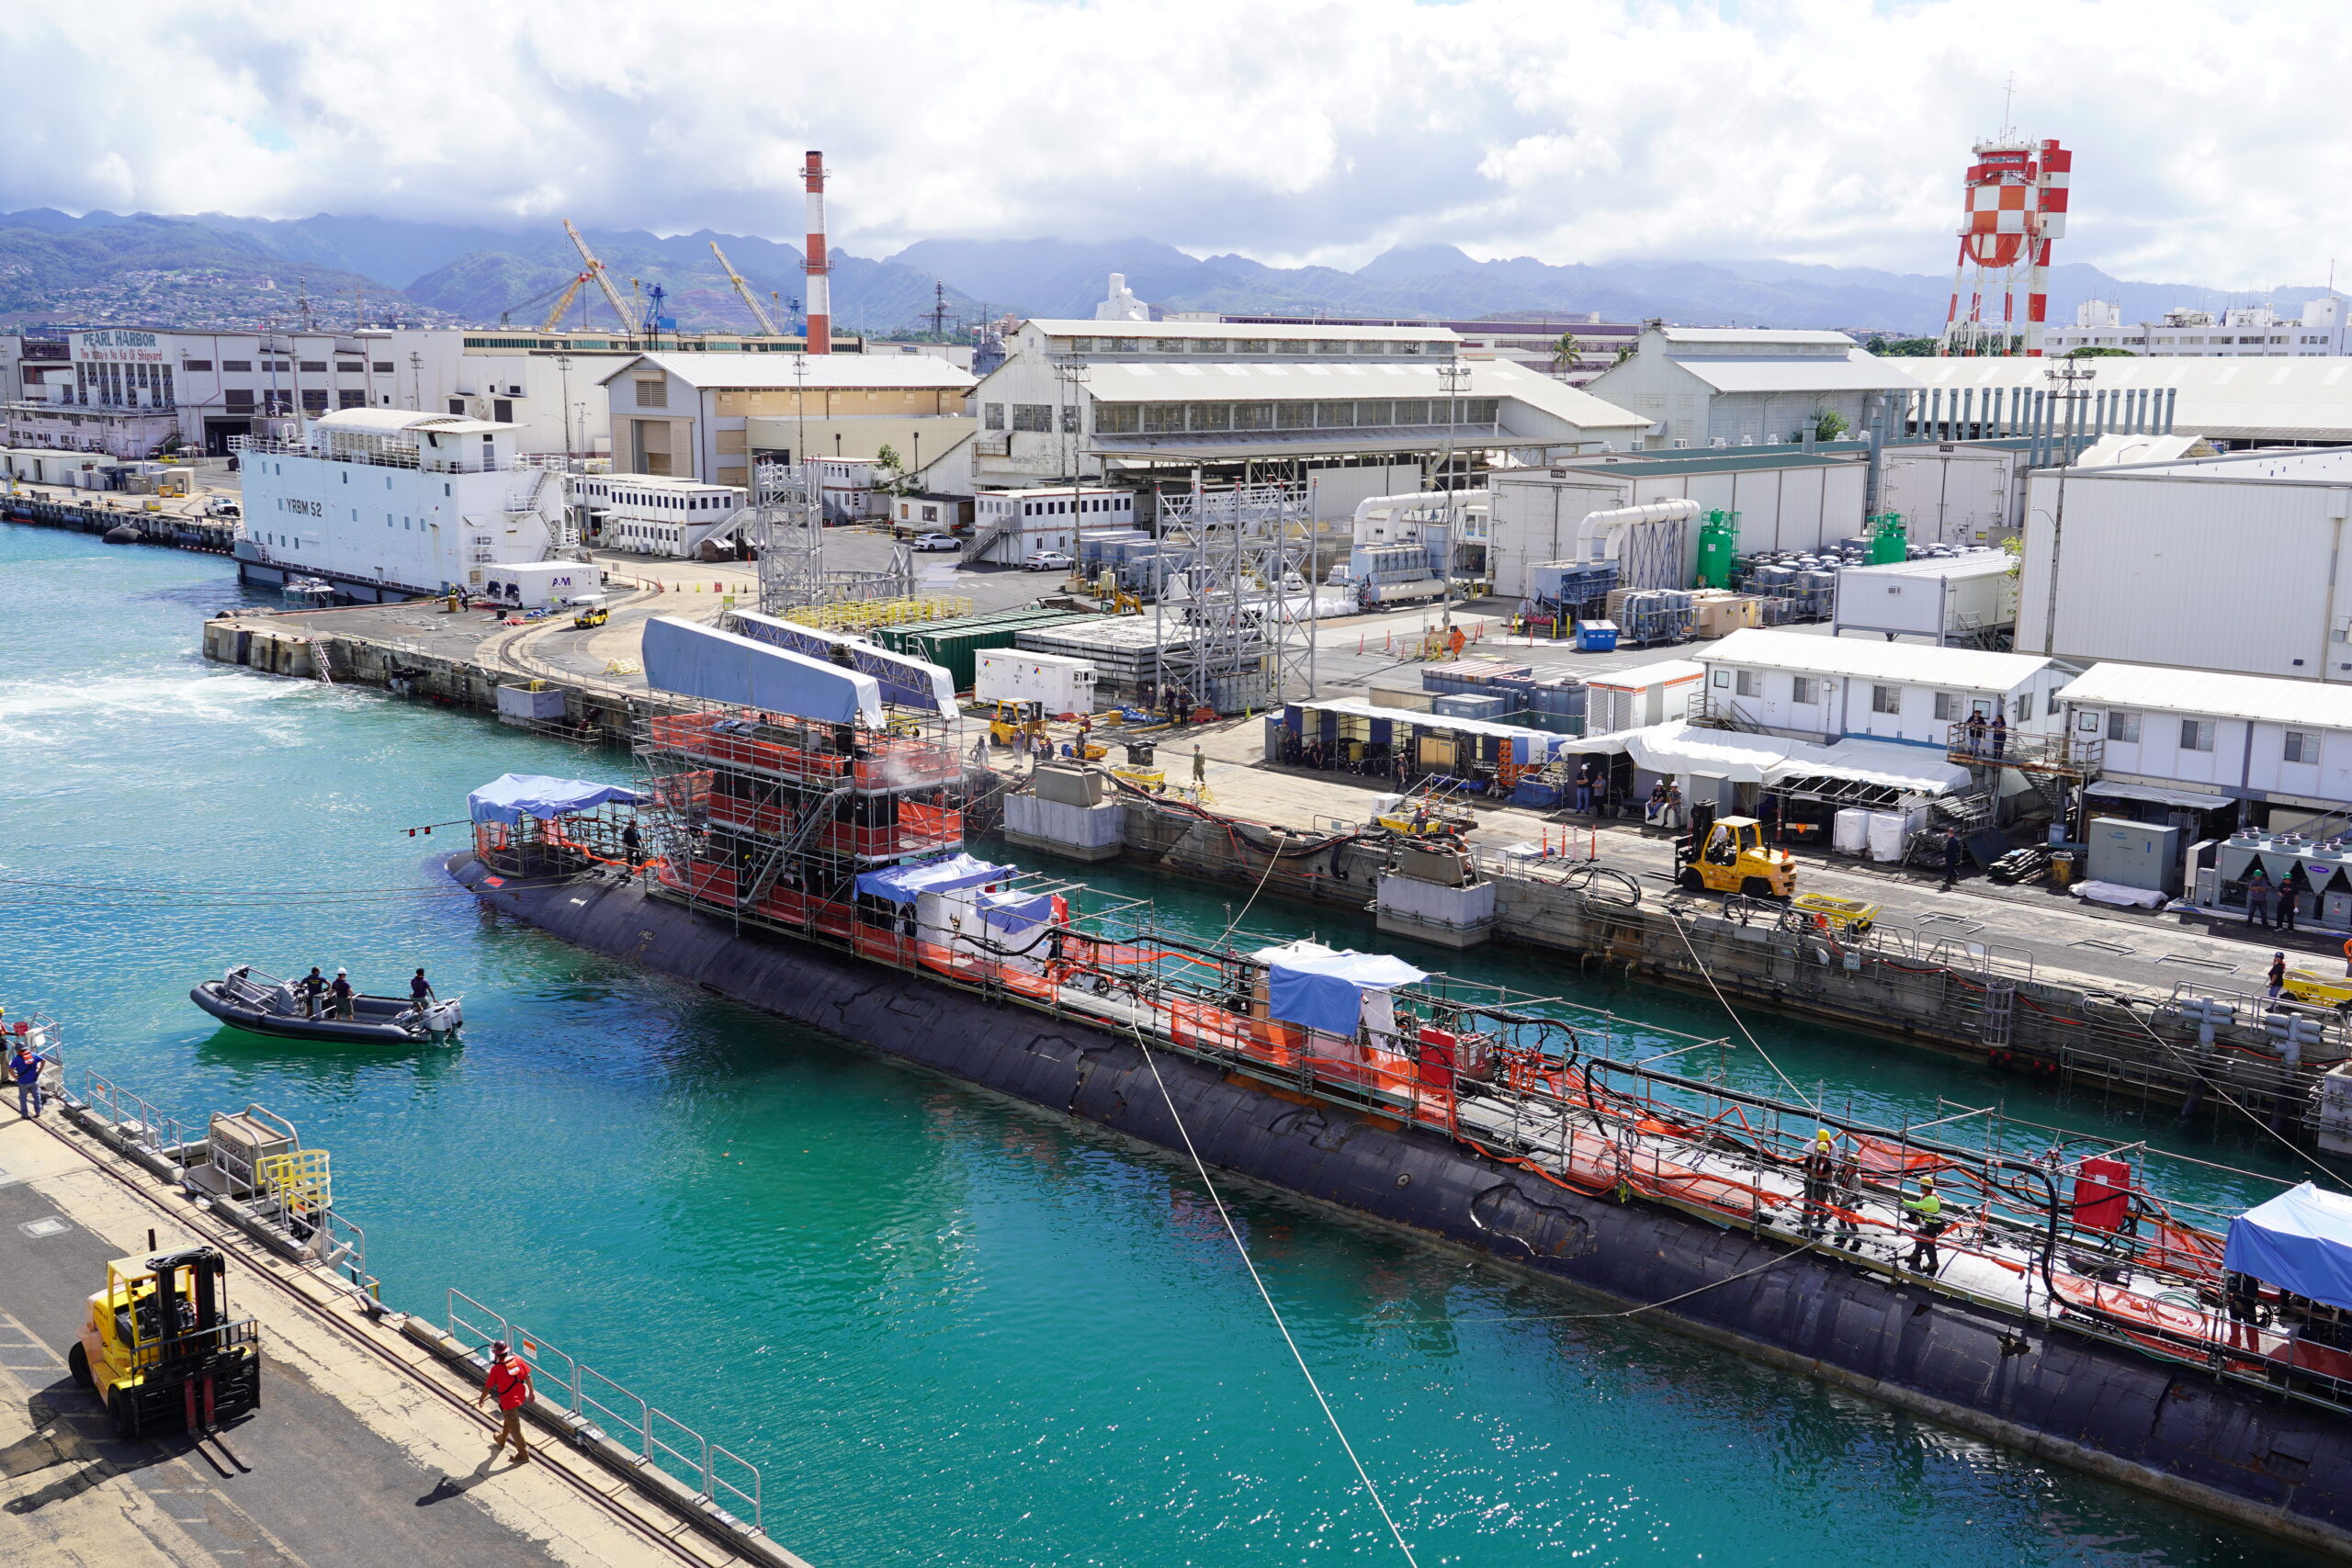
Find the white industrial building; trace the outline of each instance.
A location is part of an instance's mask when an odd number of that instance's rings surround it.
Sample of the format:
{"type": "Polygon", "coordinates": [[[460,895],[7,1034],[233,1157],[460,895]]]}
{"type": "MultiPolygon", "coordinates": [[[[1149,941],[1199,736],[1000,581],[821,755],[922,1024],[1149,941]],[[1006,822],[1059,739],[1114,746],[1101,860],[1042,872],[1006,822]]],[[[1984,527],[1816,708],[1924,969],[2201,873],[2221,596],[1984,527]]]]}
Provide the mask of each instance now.
{"type": "Polygon", "coordinates": [[[2022,547],[2016,647],[2088,663],[2105,660],[2313,681],[2352,682],[2352,575],[2344,569],[2347,516],[2352,516],[2352,449],[2253,452],[2191,461],[2039,470],[2032,476],[2022,547]]]}
{"type": "MultiPolygon", "coordinates": [[[[1529,568],[1558,560],[1598,558],[1597,550],[1621,550],[1623,541],[1604,542],[1588,519],[1664,502],[1692,502],[1698,510],[1738,512],[1741,551],[1813,551],[1861,532],[1868,447],[1857,441],[1821,446],[1602,455],[1539,468],[1495,470],[1489,477],[1488,568],[1496,592],[1510,599],[1530,592],[1529,568]]],[[[1626,586],[1687,587],[1695,580],[1698,543],[1695,523],[1668,521],[1649,554],[1673,557],[1624,577],[1626,586]]]]}
{"type": "Polygon", "coordinates": [[[1074,557],[1080,529],[1132,527],[1135,521],[1135,491],[1122,488],[1080,484],[982,492],[973,501],[973,535],[965,547],[966,560],[1019,566],[1043,552],[1057,552],[1074,557]]]}
{"type": "MultiPolygon", "coordinates": [[[[2352,445],[2352,358],[2330,355],[2254,362],[2237,358],[2107,356],[2075,361],[1987,356],[1907,360],[1920,389],[1907,409],[1911,433],[1930,438],[2021,434],[2026,427],[2016,411],[2037,395],[2048,398],[2063,367],[2085,374],[2075,424],[2092,435],[2127,429],[2199,435],[2220,446],[2352,445]]],[[[2059,434],[2066,430],[2067,415],[2062,407],[2052,417],[2059,434]]]]}
{"type": "Polygon", "coordinates": [[[2087,300],[2078,307],[2074,325],[2052,328],[2044,337],[2044,354],[2055,357],[2083,347],[2112,348],[2148,356],[2250,357],[2341,356],[2346,354],[2347,302],[2343,296],[2327,295],[2304,301],[2295,318],[2281,317],[2267,305],[2229,308],[2218,319],[2204,310],[2182,309],[2167,311],[2162,321],[2124,324],[2119,308],[2112,302],[2087,300]]]}
{"type": "Polygon", "coordinates": [[[1523,461],[1636,443],[1650,422],[1504,360],[1463,357],[1455,334],[1442,328],[1248,324],[1163,321],[1122,327],[1132,335],[1106,335],[1102,321],[1027,321],[1010,336],[1008,358],[972,394],[982,428],[954,474],[933,468],[926,481],[944,491],[1029,488],[1071,478],[1150,488],[1156,479],[1189,485],[1196,469],[1209,483],[1279,479],[1313,483],[1317,518],[1344,519],[1363,498],[1423,490],[1451,451],[1456,472],[1477,472],[1506,452],[1523,461]]]}
{"type": "Polygon", "coordinates": [[[1858,632],[1927,638],[1940,644],[1972,644],[2015,625],[2017,599],[2015,563],[2005,550],[1986,547],[1875,566],[1849,566],[1838,574],[1832,633],[1858,632]]]}
{"type": "Polygon", "coordinates": [[[1844,433],[1860,434],[1887,392],[1909,393],[1919,385],[1903,367],[1868,354],[1845,334],[1838,332],[1653,326],[1644,329],[1636,352],[1588,384],[1590,393],[1656,422],[1647,444],[1659,448],[1758,446],[1801,441],[1817,434],[1825,414],[1837,414],[1844,433]]]}
{"type": "Polygon", "coordinates": [[[2092,789],[2121,784],[2182,795],[2181,805],[2211,809],[2216,803],[2235,802],[2250,820],[2266,814],[2272,828],[2301,827],[2314,818],[2333,818],[2340,829],[2352,806],[2352,691],[2264,677],[2101,662],[2082,674],[2062,694],[2071,732],[2103,745],[2101,779],[2092,789]]]}
{"type": "Polygon", "coordinates": [[[732,533],[750,492],[743,489],[671,476],[636,474],[573,475],[567,480],[580,537],[603,548],[680,558],[701,558],[706,543],[724,542],[732,533]]]}
{"type": "Polygon", "coordinates": [[[311,421],[297,440],[252,439],[245,449],[242,531],[233,547],[242,581],[275,585],[296,574],[322,578],[345,596],[368,602],[480,587],[486,568],[542,560],[564,536],[564,487],[561,474],[516,453],[513,426],[460,416],[390,409],[350,409],[311,421]]]}
{"type": "Polygon", "coordinates": [[[1775,629],[1742,629],[1692,656],[1706,668],[1706,710],[1720,723],[1829,743],[1855,737],[1947,751],[1957,726],[1976,716],[2006,717],[2011,737],[2054,735],[2064,731],[2057,694],[2071,678],[2067,669],[2049,658],[1911,643],[1848,639],[1775,629]]]}
{"type": "MultiPolygon", "coordinates": [[[[357,407],[440,412],[512,424],[518,452],[592,458],[611,454],[611,430],[602,377],[641,351],[627,335],[500,329],[369,327],[231,331],[167,327],[108,327],[70,331],[35,328],[0,340],[6,445],[81,450],[120,457],[148,457],[170,438],[214,456],[226,456],[235,436],[291,436],[297,420],[357,407]]],[[[796,351],[802,340],[718,334],[663,334],[672,353],[736,355],[796,351]]]]}
{"type": "Polygon", "coordinates": [[[701,479],[747,488],[757,462],[796,463],[824,458],[874,460],[888,446],[907,473],[926,467],[969,437],[973,423],[962,414],[975,378],[944,359],[928,355],[691,354],[666,352],[636,355],[601,376],[614,436],[614,463],[631,471],[701,479]]]}

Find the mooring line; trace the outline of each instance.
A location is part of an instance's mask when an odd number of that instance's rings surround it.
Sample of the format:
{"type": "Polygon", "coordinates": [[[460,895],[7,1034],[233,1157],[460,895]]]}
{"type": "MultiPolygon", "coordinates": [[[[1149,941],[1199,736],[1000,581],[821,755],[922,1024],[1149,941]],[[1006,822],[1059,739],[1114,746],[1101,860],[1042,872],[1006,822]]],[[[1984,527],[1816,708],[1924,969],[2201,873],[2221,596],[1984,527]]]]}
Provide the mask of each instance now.
{"type": "Polygon", "coordinates": [[[1697,953],[1683,922],[1669,913],[1669,920],[1682,941],[1698,971],[1706,981],[1712,992],[1751,1046],[1803,1104],[1817,1116],[1822,1114],[1818,1103],[1806,1096],[1804,1090],[1781,1069],[1769,1054],[1764,1051],[1736,1010],[1717,987],[1706,964],[1697,953]]]}
{"type": "Polygon", "coordinates": [[[1258,1292],[1334,1434],[1408,1564],[1418,1568],[1418,1561],[1329,1404],[1257,1269],[1183,1122],[1139,1024],[1129,1024],[1196,1171],[1258,1292]]]}

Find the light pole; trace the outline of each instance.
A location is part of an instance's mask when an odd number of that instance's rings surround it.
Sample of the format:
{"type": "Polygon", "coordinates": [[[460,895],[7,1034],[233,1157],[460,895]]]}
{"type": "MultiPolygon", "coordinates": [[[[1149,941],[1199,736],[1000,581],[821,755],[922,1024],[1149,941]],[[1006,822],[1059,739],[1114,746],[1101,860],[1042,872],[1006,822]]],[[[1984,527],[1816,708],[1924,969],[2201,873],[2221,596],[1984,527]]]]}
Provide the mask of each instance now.
{"type": "Polygon", "coordinates": [[[560,381],[566,466],[568,471],[574,450],[571,414],[571,403],[569,394],[569,372],[571,357],[567,354],[560,353],[556,357],[560,381]]]}
{"type": "Polygon", "coordinates": [[[1451,468],[1454,454],[1460,394],[1468,383],[1471,375],[1470,367],[1456,356],[1439,367],[1438,375],[1445,389],[1448,405],[1448,420],[1439,479],[1447,492],[1445,545],[1441,568],[1443,594],[1441,626],[1451,630],[1453,602],[1453,580],[1452,574],[1455,555],[1457,508],[1453,501],[1451,468]]]}
{"type": "Polygon", "coordinates": [[[1068,437],[1066,450],[1071,486],[1069,548],[1074,577],[1078,571],[1079,514],[1081,499],[1079,455],[1079,428],[1082,405],[1079,395],[1088,381],[1090,367],[1083,360],[1065,359],[1053,367],[1061,395],[1057,419],[1062,427],[1060,434],[1068,437]]]}

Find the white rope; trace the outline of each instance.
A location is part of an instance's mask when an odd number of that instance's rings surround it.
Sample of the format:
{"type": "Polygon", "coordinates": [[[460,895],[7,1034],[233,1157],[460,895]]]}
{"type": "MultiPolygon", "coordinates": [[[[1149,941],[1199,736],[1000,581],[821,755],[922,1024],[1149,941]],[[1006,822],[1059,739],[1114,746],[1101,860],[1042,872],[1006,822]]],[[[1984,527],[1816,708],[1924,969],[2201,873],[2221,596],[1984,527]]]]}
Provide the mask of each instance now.
{"type": "Polygon", "coordinates": [[[1804,1105],[1817,1116],[1821,1114],[1818,1103],[1805,1095],[1804,1090],[1781,1070],[1758,1042],[1732,1005],[1716,986],[1705,964],[1698,955],[1682,921],[1669,915],[1669,919],[1683,942],[1696,967],[1719,1002],[1750,1045],[1804,1105]]]}
{"type": "Polygon", "coordinates": [[[1195,1169],[1256,1288],[1339,1442],[1407,1562],[1418,1568],[1417,1559],[1340,1423],[1258,1270],[1176,1107],[1150,1048],[1139,1026],[1131,1027],[1195,1169]]]}

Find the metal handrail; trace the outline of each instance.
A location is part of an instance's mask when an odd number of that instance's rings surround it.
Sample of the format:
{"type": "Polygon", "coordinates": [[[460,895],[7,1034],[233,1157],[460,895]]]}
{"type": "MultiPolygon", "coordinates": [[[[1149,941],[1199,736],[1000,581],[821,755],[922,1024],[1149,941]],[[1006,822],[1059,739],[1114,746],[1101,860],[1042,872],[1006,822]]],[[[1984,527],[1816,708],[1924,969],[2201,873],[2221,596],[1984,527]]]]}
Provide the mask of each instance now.
{"type": "Polygon", "coordinates": [[[722,1491],[749,1511],[750,1529],[763,1535],[762,1479],[759,1467],[651,1404],[640,1395],[547,1339],[453,1287],[445,1303],[445,1331],[476,1361],[487,1369],[486,1346],[502,1339],[533,1369],[535,1393],[571,1422],[577,1440],[602,1439],[634,1450],[639,1464],[658,1468],[696,1486],[696,1497],[740,1523],[733,1508],[721,1506],[717,1499],[722,1491]],[[718,1472],[721,1461],[741,1470],[740,1479],[718,1472]],[[683,1467],[687,1474],[678,1477],[673,1466],[683,1467]],[[558,1373],[552,1382],[540,1372],[558,1373]]]}

